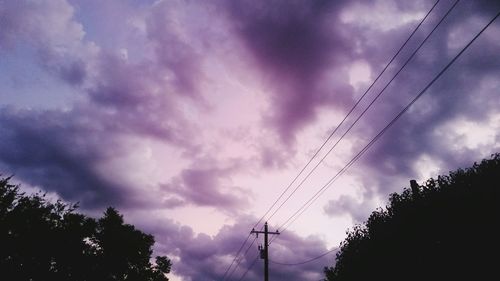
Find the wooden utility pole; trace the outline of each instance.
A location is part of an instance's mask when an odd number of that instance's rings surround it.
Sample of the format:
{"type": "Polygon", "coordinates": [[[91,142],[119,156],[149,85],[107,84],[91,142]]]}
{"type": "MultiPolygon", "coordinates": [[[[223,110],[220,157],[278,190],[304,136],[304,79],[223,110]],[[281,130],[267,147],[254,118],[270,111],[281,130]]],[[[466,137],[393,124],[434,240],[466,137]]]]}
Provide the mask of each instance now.
{"type": "Polygon", "coordinates": [[[268,249],[269,245],[268,238],[268,234],[272,234],[277,235],[281,234],[278,231],[274,232],[269,232],[268,229],[268,223],[266,222],[264,226],[264,231],[257,231],[254,229],[252,229],[251,233],[255,233],[258,237],[259,232],[264,234],[264,247],[259,246],[260,254],[261,259],[264,259],[264,279],[265,281],[269,281],[269,268],[268,249]]]}

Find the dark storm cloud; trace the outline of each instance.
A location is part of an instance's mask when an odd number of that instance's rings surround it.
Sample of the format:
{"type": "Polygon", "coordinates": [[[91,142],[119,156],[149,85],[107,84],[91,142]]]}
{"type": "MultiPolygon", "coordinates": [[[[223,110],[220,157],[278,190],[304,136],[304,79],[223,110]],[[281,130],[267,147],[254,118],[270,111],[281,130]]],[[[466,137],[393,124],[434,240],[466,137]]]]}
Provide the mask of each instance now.
{"type": "MultiPolygon", "coordinates": [[[[102,77],[104,83],[99,85],[92,94],[110,95],[106,97],[100,97],[90,104],[82,103],[67,111],[53,110],[48,111],[36,110],[20,110],[7,107],[0,110],[0,127],[3,133],[0,139],[1,152],[0,159],[4,174],[14,173],[18,179],[48,191],[55,191],[64,199],[70,201],[80,201],[83,208],[91,208],[112,205],[119,207],[147,207],[160,206],[170,208],[182,205],[186,202],[175,198],[166,198],[161,202],[155,198],[143,199],[147,197],[139,194],[145,190],[126,181],[111,178],[109,174],[98,170],[98,165],[128,154],[130,149],[123,140],[131,136],[157,139],[183,150],[190,150],[192,145],[188,138],[189,130],[184,125],[182,133],[180,127],[184,122],[168,111],[169,104],[147,92],[148,88],[144,85],[139,77],[131,82],[129,69],[116,67],[112,78],[102,77]],[[134,97],[138,91],[141,97],[134,97]],[[163,120],[171,118],[171,123],[163,120]],[[128,75],[121,75],[124,70],[128,75]]],[[[194,178],[186,174],[185,178],[190,184],[186,188],[198,188],[192,185],[194,178]]],[[[190,199],[200,198],[187,196],[190,199]]],[[[216,190],[216,186],[211,187],[216,190]]]]}
{"type": "MultiPolygon", "coordinates": [[[[136,118],[115,112],[109,113],[84,107],[77,107],[69,111],[56,111],[18,110],[7,107],[0,110],[0,128],[3,132],[0,138],[0,165],[2,174],[14,174],[15,178],[46,191],[53,191],[69,202],[79,202],[84,209],[94,209],[111,205],[122,208],[155,208],[173,208],[186,204],[177,197],[155,197],[145,192],[153,186],[128,182],[120,178],[114,178],[109,174],[109,170],[103,171],[98,169],[106,162],[128,154],[130,148],[122,141],[122,137],[130,135],[157,138],[159,133],[151,128],[150,120],[136,118]]],[[[171,144],[175,145],[176,141],[172,139],[171,144]]]]}
{"type": "Polygon", "coordinates": [[[285,143],[293,143],[295,133],[314,120],[319,106],[334,105],[340,107],[351,101],[352,88],[344,81],[328,87],[322,87],[321,82],[325,77],[327,69],[341,76],[335,68],[336,64],[346,60],[350,57],[349,36],[343,32],[338,20],[338,13],[345,3],[341,1],[226,1],[225,6],[234,29],[252,55],[264,78],[268,83],[273,93],[270,99],[273,107],[267,114],[264,121],[275,127],[285,143]]]}
{"type": "Polygon", "coordinates": [[[85,65],[83,62],[79,61],[78,62],[74,62],[68,65],[61,66],[61,69],[57,69],[63,79],[69,83],[74,85],[78,85],[82,84],[86,77],[86,71],[85,65]]]}
{"type": "MultiPolygon", "coordinates": [[[[63,0],[53,0],[44,5],[27,1],[0,3],[0,11],[3,23],[0,28],[0,51],[9,52],[17,45],[28,45],[29,54],[35,56],[39,64],[52,74],[78,89],[77,93],[83,95],[70,109],[48,111],[3,109],[0,124],[5,130],[1,140],[3,152],[0,157],[5,174],[15,173],[18,179],[47,190],[57,192],[63,199],[81,202],[83,207],[91,208],[109,204],[132,207],[145,204],[147,200],[140,200],[145,196],[133,196],[142,192],[142,188],[135,188],[129,183],[109,178],[105,173],[97,170],[97,164],[128,154],[122,139],[129,137],[153,138],[176,147],[186,154],[195,150],[191,134],[192,126],[185,121],[176,97],[186,94],[194,95],[195,88],[194,83],[198,83],[196,54],[189,44],[179,38],[187,35],[174,33],[165,13],[168,9],[167,4],[160,3],[149,17],[147,27],[148,44],[153,43],[157,60],[147,58],[142,61],[130,61],[116,54],[113,50],[101,49],[83,39],[85,33],[82,26],[74,20],[74,9],[63,0]]],[[[187,188],[199,188],[192,183],[202,174],[191,171],[181,177],[187,184],[183,187],[184,197],[194,200],[193,204],[214,205],[187,188]]],[[[159,205],[170,208],[187,203],[175,196],[166,198],[161,202],[148,202],[149,206],[159,205]]],[[[210,186],[212,191],[228,204],[233,195],[224,196],[218,193],[217,186],[210,186]]]]}
{"type": "Polygon", "coordinates": [[[112,140],[95,134],[91,124],[79,123],[81,124],[67,123],[68,119],[72,119],[75,117],[64,113],[20,111],[4,109],[0,112],[0,127],[2,131],[0,138],[0,163],[7,167],[3,172],[15,174],[16,178],[35,186],[43,187],[45,190],[57,192],[62,198],[72,202],[79,201],[83,207],[97,207],[109,204],[122,205],[129,194],[114,182],[105,178],[95,167],[98,161],[120,151],[120,146],[112,140]]]}

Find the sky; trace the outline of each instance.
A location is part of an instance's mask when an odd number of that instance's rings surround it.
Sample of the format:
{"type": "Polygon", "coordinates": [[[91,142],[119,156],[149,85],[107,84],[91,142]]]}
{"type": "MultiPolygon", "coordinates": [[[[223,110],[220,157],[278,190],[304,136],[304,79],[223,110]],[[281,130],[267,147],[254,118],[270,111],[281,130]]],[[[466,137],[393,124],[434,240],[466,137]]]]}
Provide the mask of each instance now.
{"type": "Polygon", "coordinates": [[[75,0],[0,0],[0,174],[11,175],[28,192],[41,191],[67,202],[79,202],[81,212],[98,217],[109,205],[118,208],[127,222],[156,237],[155,255],[167,255],[174,262],[171,281],[225,280],[261,280],[263,264],[260,259],[252,266],[263,237],[247,236],[254,225],[259,230],[267,220],[271,231],[282,231],[270,245],[271,275],[272,280],[320,280],[324,266],[334,264],[335,250],[350,228],[364,221],[375,208],[386,206],[388,195],[409,186],[409,179],[424,180],[469,165],[500,151],[500,19],[493,22],[389,129],[340,177],[334,177],[464,48],[469,41],[500,11],[500,2],[481,0],[439,1],[406,45],[342,125],[338,126],[436,2],[432,0],[400,1],[385,0],[293,1],[219,0],[205,1],[75,0]],[[274,263],[300,263],[329,251],[333,252],[310,263],[290,267],[274,263]],[[303,213],[298,209],[320,190],[325,190],[303,213]],[[228,268],[244,240],[243,255],[236,260],[239,267],[228,268]],[[314,154],[337,127],[336,131],[315,158],[314,154]],[[418,53],[412,54],[431,31],[418,53]],[[439,26],[433,29],[453,6],[439,26]],[[311,164],[298,174],[311,158],[311,164]]]}

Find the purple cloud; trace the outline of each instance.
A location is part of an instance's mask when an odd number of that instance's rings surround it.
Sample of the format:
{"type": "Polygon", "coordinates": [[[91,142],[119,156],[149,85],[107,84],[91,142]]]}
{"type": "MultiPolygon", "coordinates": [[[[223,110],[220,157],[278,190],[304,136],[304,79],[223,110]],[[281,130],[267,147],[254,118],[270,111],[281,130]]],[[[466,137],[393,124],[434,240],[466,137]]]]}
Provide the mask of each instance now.
{"type": "Polygon", "coordinates": [[[352,56],[348,35],[344,34],[338,21],[337,16],[344,3],[327,1],[313,2],[305,1],[275,1],[271,2],[239,1],[228,1],[224,5],[227,11],[234,29],[252,55],[256,64],[271,88],[273,93],[270,98],[273,107],[263,121],[276,128],[283,141],[289,144],[293,143],[296,132],[315,120],[318,108],[326,105],[341,108],[352,101],[352,89],[345,80],[328,87],[322,87],[321,82],[325,79],[328,71],[343,75],[340,69],[335,66],[352,56]]]}
{"type": "MultiPolygon", "coordinates": [[[[3,149],[0,159],[5,173],[15,173],[20,180],[47,190],[56,192],[65,200],[80,201],[85,208],[95,208],[107,205],[134,207],[145,206],[147,200],[136,199],[146,196],[134,196],[144,191],[129,183],[113,179],[96,168],[100,164],[128,153],[123,140],[129,137],[153,138],[178,148],[187,155],[196,149],[191,130],[195,125],[187,123],[179,107],[180,102],[174,99],[187,91],[195,91],[194,85],[187,85],[196,81],[194,55],[187,53],[189,46],[182,43],[175,33],[165,34],[164,15],[159,11],[150,15],[148,27],[148,39],[156,48],[156,56],[139,61],[130,61],[109,50],[97,48],[84,40],[82,26],[74,20],[74,9],[65,1],[54,0],[47,6],[26,2],[10,3],[0,9],[6,24],[1,27],[2,34],[8,34],[0,44],[7,53],[9,46],[27,43],[32,47],[41,65],[51,73],[79,89],[78,93],[83,95],[71,108],[53,111],[2,109],[0,119],[0,125],[6,132],[0,139],[3,149]],[[177,77],[173,81],[165,78],[171,72],[177,77]],[[194,69],[185,69],[185,63],[194,69]],[[176,60],[170,62],[167,57],[176,60]]],[[[195,204],[216,205],[218,199],[222,200],[221,205],[228,206],[237,198],[232,194],[221,194],[216,185],[223,172],[211,177],[210,172],[187,170],[181,177],[183,184],[181,195],[195,204]],[[215,197],[205,197],[190,189],[198,189],[205,179],[209,182],[200,190],[212,191],[215,197]]],[[[170,208],[186,204],[185,200],[172,196],[163,197],[162,201],[152,200],[149,205],[170,208]]],[[[237,203],[248,202],[238,198],[237,203]]],[[[240,189],[234,186],[231,191],[240,189]]]]}
{"type": "MultiPolygon", "coordinates": [[[[173,266],[173,272],[177,275],[194,281],[203,280],[221,280],[229,266],[242,242],[249,232],[249,228],[256,219],[253,217],[243,216],[237,218],[237,223],[233,225],[224,225],[215,235],[211,236],[201,233],[195,234],[191,228],[174,223],[170,220],[162,218],[142,219],[140,223],[142,229],[164,239],[157,240],[157,251],[162,254],[167,254],[177,260],[173,266]]],[[[305,261],[323,254],[328,251],[323,241],[313,237],[301,237],[292,232],[284,232],[270,245],[270,259],[276,262],[285,263],[292,263],[305,261]]],[[[333,252],[313,262],[295,266],[287,266],[271,263],[271,278],[278,280],[315,280],[321,278],[323,266],[331,261],[336,254],[333,252]]],[[[249,251],[243,257],[236,270],[230,270],[230,278],[226,274],[226,280],[238,280],[258,255],[257,245],[262,243],[262,236],[260,236],[251,247],[250,245],[253,238],[245,244],[244,251],[250,246],[249,251]]],[[[260,258],[247,274],[245,280],[261,280],[263,273],[263,264],[260,258]]]]}
{"type": "Polygon", "coordinates": [[[238,166],[238,163],[233,163],[228,167],[220,167],[216,160],[199,160],[194,162],[193,166],[185,169],[169,183],[163,185],[162,189],[169,194],[178,196],[186,202],[199,206],[209,206],[216,207],[221,210],[232,212],[243,209],[249,205],[249,193],[240,187],[233,184],[231,179],[233,175],[241,170],[238,166]],[[206,162],[207,164],[200,164],[197,162],[206,162]]]}
{"type": "MultiPolygon", "coordinates": [[[[478,149],[460,148],[459,152],[450,149],[449,139],[439,139],[440,132],[448,121],[462,119],[485,123],[497,112],[498,105],[493,88],[498,84],[489,77],[498,71],[498,57],[492,49],[500,43],[493,35],[495,27],[491,26],[490,31],[484,34],[482,39],[475,43],[482,47],[472,48],[430,90],[422,100],[423,107],[417,103],[361,160],[360,168],[353,167],[367,190],[368,199],[374,196],[384,196],[407,183],[408,178],[417,178],[422,167],[416,165],[421,157],[430,155],[449,164],[446,169],[470,164],[470,159],[480,159],[494,152],[494,147],[480,154],[478,149]],[[476,81],[481,81],[479,87],[476,81]]],[[[455,10],[421,51],[388,89],[382,97],[354,129],[349,141],[356,144],[357,149],[362,149],[361,145],[373,136],[414,96],[420,91],[458,50],[451,50],[452,33],[462,34],[466,31],[463,26],[464,22],[470,38],[494,15],[494,9],[487,12],[486,6],[492,2],[484,3],[464,3],[455,10]]],[[[352,22],[346,28],[352,29],[356,35],[358,48],[355,58],[368,62],[376,74],[391,56],[409,33],[416,23],[399,25],[396,29],[360,29],[352,22]],[[394,44],[394,48],[388,48],[386,42],[394,44]]],[[[433,14],[432,20],[424,25],[423,29],[410,44],[410,50],[417,44],[440,18],[433,14]]],[[[425,7],[398,5],[401,14],[409,13],[430,8],[433,3],[427,3],[425,7]]],[[[405,61],[410,52],[406,50],[386,75],[388,78],[405,61]]],[[[437,14],[442,15],[452,2],[439,6],[437,14]]],[[[382,87],[383,78],[371,93],[372,98],[382,87]]],[[[346,204],[336,210],[349,212],[352,206],[346,204]]],[[[358,97],[366,88],[356,90],[358,97]]]]}
{"type": "Polygon", "coordinates": [[[35,52],[40,65],[48,71],[53,73],[67,83],[77,86],[82,84],[87,76],[88,66],[85,62],[88,56],[98,51],[93,43],[83,43],[84,32],[82,24],[73,21],[74,8],[63,0],[51,0],[44,3],[20,0],[22,1],[5,1],[0,4],[0,16],[1,20],[0,29],[1,38],[0,43],[0,51],[6,52],[18,48],[26,52],[35,52]]]}
{"type": "Polygon", "coordinates": [[[361,223],[365,221],[376,206],[375,204],[366,200],[358,200],[350,196],[346,195],[341,195],[338,199],[330,200],[324,208],[325,213],[330,216],[339,216],[346,215],[350,216],[355,223],[361,223]]]}
{"type": "Polygon", "coordinates": [[[18,178],[34,186],[42,187],[46,190],[56,192],[63,198],[69,201],[80,201],[83,207],[89,207],[102,206],[111,204],[122,205],[129,194],[116,183],[108,179],[94,168],[96,163],[110,155],[122,152],[122,147],[112,139],[99,136],[91,127],[81,123],[67,123],[68,119],[72,119],[75,117],[67,113],[21,111],[5,109],[0,112],[0,127],[4,133],[0,136],[0,161],[6,173],[13,173],[18,178]]]}
{"type": "MultiPolygon", "coordinates": [[[[57,194],[67,201],[80,201],[86,211],[93,212],[106,205],[114,205],[129,214],[149,212],[133,220],[158,238],[157,251],[174,257],[174,272],[187,280],[219,280],[256,218],[243,216],[261,202],[252,196],[261,189],[250,189],[255,180],[263,180],[265,186],[274,186],[291,167],[301,166],[296,157],[313,148],[296,145],[295,138],[301,136],[300,144],[321,143],[317,136],[326,134],[315,129],[336,126],[326,116],[340,116],[366,89],[349,83],[353,62],[366,64],[373,79],[435,1],[221,1],[208,3],[111,1],[96,15],[90,7],[101,5],[99,1],[85,4],[60,0],[43,1],[4,1],[0,3],[0,54],[11,57],[11,65],[28,61],[26,72],[33,66],[60,84],[54,90],[76,95],[62,108],[15,108],[3,101],[0,110],[0,165],[3,174],[13,174],[21,181],[57,194]],[[218,214],[238,221],[211,236],[174,222],[162,211],[177,207],[176,213],[189,212],[189,208],[209,207],[218,214]],[[238,96],[255,103],[250,106],[225,101],[234,91],[246,92],[238,96]],[[244,138],[227,140],[236,126],[243,131],[244,138]],[[262,123],[254,122],[259,118],[242,118],[246,113],[261,116],[262,123]],[[161,212],[163,217],[156,220],[148,215],[161,212]],[[227,112],[218,108],[244,106],[227,112]],[[303,129],[314,129],[307,137],[303,129]],[[135,164],[135,152],[142,163],[135,164]]],[[[371,209],[371,203],[408,184],[408,179],[423,177],[429,163],[435,163],[444,172],[485,157],[499,147],[500,132],[498,95],[500,71],[498,27],[496,22],[353,168],[348,176],[364,184],[363,199],[359,202],[345,195],[328,203],[323,210],[327,215],[348,214],[357,222],[364,220],[371,209]]],[[[404,71],[346,139],[354,152],[381,129],[500,8],[498,1],[462,1],[404,71]]],[[[273,261],[292,263],[318,256],[327,250],[324,241],[285,232],[271,245],[273,261]]],[[[272,278],[286,280],[315,280],[321,278],[322,267],[333,262],[332,255],[303,266],[289,267],[272,264],[272,278]]],[[[453,2],[442,1],[381,82],[391,76],[453,2]]],[[[254,244],[234,275],[240,277],[258,253],[254,244]]],[[[261,280],[261,265],[260,259],[247,276],[248,280],[261,280]]],[[[2,86],[0,95],[17,94],[17,88],[2,86]]],[[[41,99],[46,98],[33,85],[32,94],[41,99]]],[[[9,73],[10,68],[0,65],[0,73],[9,73]]],[[[332,160],[332,168],[342,164],[332,160]]]]}
{"type": "MultiPolygon", "coordinates": [[[[484,154],[478,154],[479,150],[463,148],[456,150],[451,149],[448,140],[442,139],[439,135],[451,135],[446,131],[446,124],[452,120],[472,120],[483,123],[496,113],[499,103],[495,96],[497,91],[491,90],[499,84],[488,78],[500,72],[500,60],[493,49],[500,44],[500,40],[491,35],[494,30],[489,30],[461,57],[412,109],[391,128],[365,156],[362,165],[371,173],[367,176],[377,180],[368,185],[377,186],[384,195],[392,191],[395,185],[390,182],[397,178],[405,179],[401,183],[406,184],[407,179],[417,177],[419,167],[415,164],[423,155],[429,155],[447,165],[442,171],[471,164],[469,159],[482,159],[495,151],[488,151],[484,154]]],[[[356,133],[363,134],[370,131],[375,132],[394,115],[433,78],[433,77],[488,20],[493,16],[493,12],[487,12],[485,6],[492,4],[480,1],[472,3],[461,3],[430,40],[428,44],[388,90],[386,98],[377,103],[372,113],[366,116],[363,127],[356,133]],[[461,35],[459,47],[453,47],[455,33],[461,35]]]]}
{"type": "Polygon", "coordinates": [[[204,33],[191,34],[190,25],[196,25],[198,20],[206,16],[205,14],[195,15],[200,11],[196,11],[197,5],[187,5],[179,6],[179,3],[168,1],[160,1],[154,5],[154,7],[146,22],[147,37],[154,46],[158,66],[163,68],[169,75],[170,82],[174,87],[174,93],[183,94],[200,99],[199,86],[204,78],[203,72],[201,71],[202,51],[205,46],[197,46],[205,35],[204,33]],[[183,15],[187,9],[192,14],[183,15]],[[190,17],[188,21],[182,17],[190,17]],[[184,38],[190,37],[189,41],[184,38]]]}

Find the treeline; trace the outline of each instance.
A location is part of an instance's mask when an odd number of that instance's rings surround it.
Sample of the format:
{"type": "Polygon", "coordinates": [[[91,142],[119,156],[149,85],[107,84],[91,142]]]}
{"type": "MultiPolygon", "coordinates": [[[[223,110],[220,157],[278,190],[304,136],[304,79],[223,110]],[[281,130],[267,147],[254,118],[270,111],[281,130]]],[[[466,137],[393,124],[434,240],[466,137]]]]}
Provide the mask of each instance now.
{"type": "Polygon", "coordinates": [[[395,193],[390,195],[388,207],[374,211],[365,223],[357,226],[347,233],[347,238],[341,244],[341,248],[336,257],[335,266],[325,268],[326,280],[331,281],[366,280],[489,280],[498,279],[497,258],[499,248],[500,200],[500,154],[495,154],[491,158],[464,170],[460,169],[445,176],[440,176],[436,179],[430,179],[420,186],[414,182],[412,188],[404,190],[401,194],[395,193]]]}
{"type": "Polygon", "coordinates": [[[165,274],[170,272],[171,262],[166,256],[158,256],[151,264],[152,247],[154,243],[154,237],[137,229],[132,225],[124,223],[123,217],[113,208],[108,208],[100,219],[95,219],[76,212],[77,206],[65,204],[60,201],[53,203],[42,194],[27,195],[19,191],[19,186],[9,183],[10,178],[2,178],[0,182],[0,280],[32,281],[167,281],[165,274]]]}

